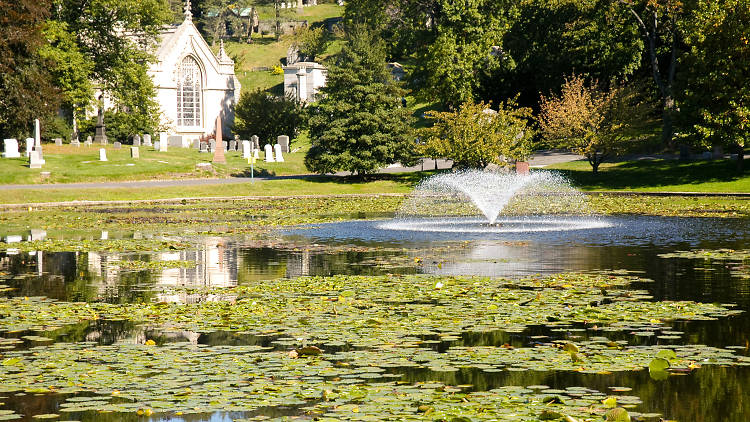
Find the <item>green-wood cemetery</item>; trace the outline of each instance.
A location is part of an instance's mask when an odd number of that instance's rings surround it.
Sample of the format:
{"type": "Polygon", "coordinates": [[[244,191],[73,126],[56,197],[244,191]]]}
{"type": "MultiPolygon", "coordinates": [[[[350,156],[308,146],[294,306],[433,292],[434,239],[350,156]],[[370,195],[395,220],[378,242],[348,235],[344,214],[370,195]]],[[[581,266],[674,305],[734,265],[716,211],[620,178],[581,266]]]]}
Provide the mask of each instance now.
{"type": "Polygon", "coordinates": [[[750,133],[750,2],[743,0],[49,0],[0,2],[0,420],[113,421],[478,421],[746,422],[750,417],[750,181],[744,160],[750,133]]]}

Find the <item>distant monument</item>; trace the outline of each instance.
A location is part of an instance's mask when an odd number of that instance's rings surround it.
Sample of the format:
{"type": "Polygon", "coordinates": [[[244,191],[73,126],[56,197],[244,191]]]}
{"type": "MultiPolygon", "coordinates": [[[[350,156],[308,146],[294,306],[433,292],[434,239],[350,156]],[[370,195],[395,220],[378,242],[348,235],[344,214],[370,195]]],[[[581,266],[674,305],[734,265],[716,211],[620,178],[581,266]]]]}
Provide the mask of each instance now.
{"type": "Polygon", "coordinates": [[[222,131],[221,115],[219,114],[216,119],[215,139],[216,143],[216,147],[214,152],[214,156],[212,162],[217,163],[226,164],[226,160],[224,152],[224,147],[222,131]]]}
{"type": "MultiPolygon", "coordinates": [[[[95,133],[94,142],[97,142],[103,145],[107,143],[107,137],[105,133],[104,117],[103,115],[104,111],[103,106],[98,109],[98,118],[97,123],[95,127],[95,133]]],[[[103,95],[99,99],[101,102],[103,95]]]]}

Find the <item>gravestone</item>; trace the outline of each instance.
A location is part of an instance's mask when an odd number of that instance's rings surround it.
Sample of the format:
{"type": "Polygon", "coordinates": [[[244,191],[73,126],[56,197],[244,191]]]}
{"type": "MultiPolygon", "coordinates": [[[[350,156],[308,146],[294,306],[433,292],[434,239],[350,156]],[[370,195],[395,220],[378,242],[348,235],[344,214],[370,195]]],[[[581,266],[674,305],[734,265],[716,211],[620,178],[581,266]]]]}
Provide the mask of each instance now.
{"type": "Polygon", "coordinates": [[[277,142],[281,147],[282,152],[287,153],[289,153],[289,142],[290,144],[289,136],[283,135],[277,137],[277,142]]]}
{"type": "Polygon", "coordinates": [[[250,141],[246,140],[242,140],[242,157],[243,159],[247,159],[251,158],[252,150],[251,152],[250,141]]]}
{"type": "Polygon", "coordinates": [[[208,151],[208,146],[209,146],[207,142],[202,142],[198,141],[199,143],[199,152],[203,153],[207,153],[208,151]]]}
{"type": "Polygon", "coordinates": [[[200,150],[201,146],[201,142],[200,139],[196,139],[194,142],[194,148],[198,150],[200,150]]]}
{"type": "Polygon", "coordinates": [[[253,152],[253,158],[257,160],[258,158],[259,160],[259,148],[257,148],[252,150],[253,152]]]}
{"type": "Polygon", "coordinates": [[[37,146],[34,147],[32,152],[36,151],[38,154],[39,159],[43,162],[41,163],[44,164],[45,162],[43,158],[43,154],[42,147],[41,145],[37,147],[37,146]]]}
{"type": "Polygon", "coordinates": [[[159,132],[159,148],[156,149],[159,151],[166,152],[168,149],[168,137],[167,133],[163,132],[159,132]]]}
{"type": "MultiPolygon", "coordinates": [[[[104,111],[101,106],[98,111],[97,123],[95,127],[95,132],[94,141],[103,145],[107,144],[107,139],[104,121],[104,117],[103,115],[104,111]]],[[[100,100],[103,98],[100,96],[100,100]]]]}
{"type": "Polygon", "coordinates": [[[159,146],[157,150],[161,152],[167,152],[168,150],[168,141],[166,135],[166,133],[164,137],[162,137],[160,136],[161,139],[159,141],[159,146]]]}
{"type": "Polygon", "coordinates": [[[139,147],[131,147],[130,150],[131,154],[131,158],[135,159],[139,159],[139,147]]]}
{"type": "Polygon", "coordinates": [[[168,137],[168,143],[167,141],[168,146],[173,147],[182,147],[183,145],[183,137],[180,135],[174,135],[168,137]]]}
{"type": "Polygon", "coordinates": [[[19,158],[20,154],[18,148],[18,143],[17,139],[11,138],[7,139],[4,139],[4,151],[2,156],[6,158],[19,158]]]}
{"type": "Polygon", "coordinates": [[[99,151],[99,161],[107,161],[106,151],[104,148],[100,148],[99,151]]]}
{"type": "Polygon", "coordinates": [[[717,145],[713,147],[713,151],[712,152],[713,158],[717,159],[721,159],[724,157],[724,153],[723,148],[721,145],[717,145]]]}
{"type": "Polygon", "coordinates": [[[113,145],[114,149],[121,149],[121,143],[119,142],[114,142],[113,145]]]}
{"type": "Polygon", "coordinates": [[[282,149],[281,145],[277,143],[277,144],[274,145],[275,159],[278,162],[284,162],[284,159],[282,153],[282,149]]]}
{"type": "Polygon", "coordinates": [[[140,135],[136,134],[133,138],[133,146],[135,147],[139,147],[141,144],[141,139],[140,135]]]}
{"type": "Polygon", "coordinates": [[[87,138],[85,142],[84,143],[85,146],[91,146],[93,143],[92,137],[91,136],[87,136],[87,138]]]}
{"type": "Polygon", "coordinates": [[[270,144],[266,144],[264,148],[265,158],[265,162],[275,162],[273,152],[273,148],[270,144]]]}
{"type": "Polygon", "coordinates": [[[33,150],[34,144],[34,138],[27,138],[25,142],[25,156],[28,158],[33,150]]]}
{"type": "Polygon", "coordinates": [[[233,140],[232,140],[230,141],[229,142],[229,146],[228,150],[231,151],[236,151],[236,149],[237,141],[233,140]]]}
{"type": "Polygon", "coordinates": [[[251,139],[252,144],[252,148],[255,150],[259,150],[260,149],[259,138],[257,135],[252,135],[250,141],[251,139]]]}
{"type": "Polygon", "coordinates": [[[62,138],[55,138],[54,141],[56,146],[62,146],[63,144],[63,142],[62,138]]]}
{"type": "Polygon", "coordinates": [[[529,163],[527,162],[518,161],[517,163],[516,161],[516,174],[527,175],[529,174],[529,163]]]}
{"type": "Polygon", "coordinates": [[[71,146],[79,148],[80,147],[80,143],[78,139],[73,139],[71,142],[71,146]]]}
{"type": "Polygon", "coordinates": [[[44,161],[41,156],[41,152],[38,150],[33,150],[31,153],[30,158],[29,167],[33,169],[41,168],[44,163],[44,161]]]}
{"type": "Polygon", "coordinates": [[[210,146],[209,150],[212,152],[216,150],[216,141],[212,139],[209,142],[209,146],[210,146]]]}
{"type": "Polygon", "coordinates": [[[144,134],[143,136],[143,140],[144,146],[150,147],[153,146],[150,134],[144,134]]]}
{"type": "Polygon", "coordinates": [[[228,149],[228,143],[227,141],[223,141],[222,144],[224,148],[224,151],[227,151],[228,149]]]}
{"type": "Polygon", "coordinates": [[[35,133],[34,137],[35,141],[34,143],[34,147],[41,147],[41,139],[40,124],[39,119],[35,119],[34,121],[35,133]]]}
{"type": "Polygon", "coordinates": [[[160,149],[160,141],[155,141],[153,146],[156,151],[159,151],[160,149]]]}

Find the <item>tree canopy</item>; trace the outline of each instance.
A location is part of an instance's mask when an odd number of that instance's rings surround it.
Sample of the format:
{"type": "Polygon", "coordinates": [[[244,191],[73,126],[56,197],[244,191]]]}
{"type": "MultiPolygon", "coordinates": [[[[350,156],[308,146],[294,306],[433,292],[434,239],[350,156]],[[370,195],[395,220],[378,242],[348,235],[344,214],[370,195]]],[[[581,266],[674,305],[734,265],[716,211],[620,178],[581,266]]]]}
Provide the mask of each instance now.
{"type": "Polygon", "coordinates": [[[385,43],[361,26],[350,29],[346,45],[330,64],[327,79],[327,86],[321,89],[320,100],[310,107],[309,129],[312,145],[305,159],[306,168],[318,173],[329,173],[343,170],[362,175],[374,172],[380,167],[397,162],[410,165],[414,160],[414,139],[411,127],[412,118],[409,110],[401,106],[403,91],[395,85],[385,66],[385,43]]]}

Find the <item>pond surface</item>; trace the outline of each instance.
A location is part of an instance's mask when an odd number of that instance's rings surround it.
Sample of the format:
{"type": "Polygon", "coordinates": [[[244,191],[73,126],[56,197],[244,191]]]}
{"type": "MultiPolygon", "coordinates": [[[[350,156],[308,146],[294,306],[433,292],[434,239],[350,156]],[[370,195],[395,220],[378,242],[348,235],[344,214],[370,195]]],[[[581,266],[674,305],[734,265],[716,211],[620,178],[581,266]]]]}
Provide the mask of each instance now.
{"type": "MultiPolygon", "coordinates": [[[[195,303],[208,300],[232,300],[231,295],[209,297],[191,288],[227,288],[250,285],[261,280],[307,276],[410,274],[517,278],[537,274],[624,269],[651,282],[637,283],[629,288],[646,291],[656,300],[735,304],[743,313],[729,317],[703,321],[678,321],[671,323],[672,339],[628,331],[607,333],[607,337],[636,346],[693,344],[724,348],[732,347],[738,355],[750,355],[750,281],[741,259],[709,260],[699,257],[659,257],[665,253],[703,249],[750,249],[750,221],[741,219],[636,217],[605,217],[587,222],[561,218],[555,221],[508,220],[486,230],[471,220],[360,220],[283,229],[273,243],[242,237],[199,237],[191,249],[150,254],[107,252],[0,252],[1,283],[11,288],[2,293],[7,297],[44,296],[66,302],[147,303],[195,303]],[[129,260],[186,262],[173,268],[132,269],[122,263],[129,260]]],[[[750,416],[750,366],[705,365],[695,370],[655,381],[646,370],[592,374],[569,371],[484,371],[473,367],[444,372],[426,368],[389,368],[386,372],[407,383],[441,382],[447,385],[470,385],[465,391],[485,391],[506,386],[546,386],[552,391],[581,386],[607,393],[618,387],[639,398],[635,411],[682,421],[747,421],[750,416]]],[[[75,324],[44,334],[56,343],[141,344],[152,338],[160,345],[173,343],[217,346],[261,346],[283,351],[289,346],[273,337],[234,332],[213,332],[161,330],[124,321],[101,320],[75,324]]],[[[549,340],[585,341],[603,335],[596,327],[568,325],[556,330],[542,324],[517,331],[463,332],[428,343],[428,347],[442,353],[452,348],[488,346],[528,347],[549,340]]],[[[215,412],[210,414],[137,416],[132,414],[69,413],[63,419],[96,420],[229,420],[259,416],[279,417],[301,415],[300,405],[270,406],[247,412],[215,412]]],[[[4,392],[0,406],[32,420],[31,414],[58,413],[65,394],[16,394],[4,392]]],[[[26,233],[6,233],[5,241],[21,243],[41,236],[56,237],[55,233],[33,230],[26,233]]],[[[31,332],[4,332],[2,338],[23,340],[13,347],[26,348],[38,345],[34,341],[22,338],[31,332]]],[[[107,233],[108,237],[133,237],[130,233],[107,233]]]]}

